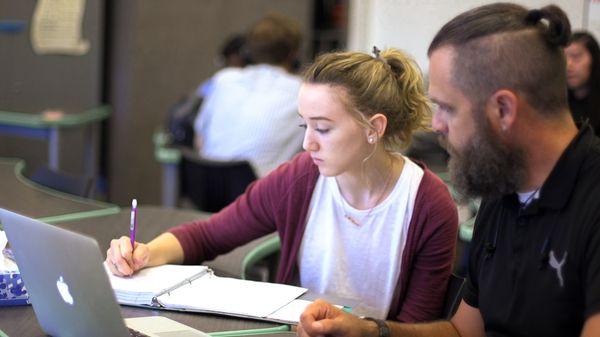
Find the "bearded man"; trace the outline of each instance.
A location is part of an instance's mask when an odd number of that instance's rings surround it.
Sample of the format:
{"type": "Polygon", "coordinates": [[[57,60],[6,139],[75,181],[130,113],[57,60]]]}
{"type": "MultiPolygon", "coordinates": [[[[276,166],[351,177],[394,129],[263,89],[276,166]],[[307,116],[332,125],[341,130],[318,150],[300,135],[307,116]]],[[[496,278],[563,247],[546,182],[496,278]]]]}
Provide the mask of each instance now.
{"type": "Polygon", "coordinates": [[[570,37],[570,24],[564,12],[554,5],[532,10],[513,4],[498,3],[475,8],[454,18],[439,31],[429,48],[430,68],[430,97],[437,105],[431,126],[444,137],[450,156],[451,175],[458,190],[468,196],[484,198],[476,219],[465,294],[457,312],[450,320],[416,325],[357,318],[320,301],[309,306],[303,314],[298,329],[298,336],[445,336],[460,337],[509,336],[551,337],[556,336],[600,336],[600,141],[587,124],[578,130],[571,116],[567,102],[566,65],[562,50],[570,37]]]}

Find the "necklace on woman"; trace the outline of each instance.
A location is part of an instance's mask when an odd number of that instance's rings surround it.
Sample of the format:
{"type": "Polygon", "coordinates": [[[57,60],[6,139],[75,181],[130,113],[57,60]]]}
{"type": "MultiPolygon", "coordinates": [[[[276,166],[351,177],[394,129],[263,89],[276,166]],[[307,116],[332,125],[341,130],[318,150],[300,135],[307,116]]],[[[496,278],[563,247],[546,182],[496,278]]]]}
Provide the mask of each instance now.
{"type": "MultiPolygon", "coordinates": [[[[384,197],[394,174],[394,163],[392,160],[392,165],[389,171],[390,171],[387,177],[382,191],[375,203],[368,211],[366,215],[363,216],[359,219],[355,217],[346,210],[345,204],[348,202],[345,200],[341,200],[342,209],[344,214],[345,218],[354,225],[358,227],[361,227],[366,219],[369,218],[374,208],[382,201],[384,197]]],[[[340,193],[341,198],[344,199],[343,195],[340,193]]]]}

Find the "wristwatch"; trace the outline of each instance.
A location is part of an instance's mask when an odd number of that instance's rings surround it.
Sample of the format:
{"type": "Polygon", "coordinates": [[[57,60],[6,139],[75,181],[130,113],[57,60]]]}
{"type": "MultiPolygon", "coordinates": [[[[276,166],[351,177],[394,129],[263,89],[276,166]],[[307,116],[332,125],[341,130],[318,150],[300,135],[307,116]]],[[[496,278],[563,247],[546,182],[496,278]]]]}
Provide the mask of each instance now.
{"type": "Polygon", "coordinates": [[[362,319],[374,322],[377,325],[379,333],[378,337],[390,337],[390,330],[388,326],[384,320],[372,318],[373,317],[365,317],[362,319]]]}

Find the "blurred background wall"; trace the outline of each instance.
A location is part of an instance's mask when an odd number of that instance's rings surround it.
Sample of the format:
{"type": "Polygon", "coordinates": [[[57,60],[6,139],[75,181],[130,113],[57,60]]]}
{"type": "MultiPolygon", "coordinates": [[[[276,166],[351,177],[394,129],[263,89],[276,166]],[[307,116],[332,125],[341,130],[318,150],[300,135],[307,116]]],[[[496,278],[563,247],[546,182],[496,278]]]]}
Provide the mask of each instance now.
{"type": "MultiPolygon", "coordinates": [[[[349,7],[348,48],[352,50],[359,50],[370,51],[373,45],[377,45],[381,49],[388,47],[394,47],[402,49],[410,53],[417,61],[422,69],[426,72],[428,68],[427,49],[436,32],[440,29],[443,24],[458,14],[471,8],[496,1],[466,0],[350,0],[349,7]]],[[[594,20],[587,15],[591,0],[515,0],[507,2],[517,3],[530,8],[537,8],[550,4],[555,4],[561,7],[567,14],[574,29],[588,28],[590,22],[594,20]]]]}
{"type": "MultiPolygon", "coordinates": [[[[98,183],[101,198],[122,205],[128,204],[134,196],[145,204],[159,204],[161,199],[161,168],[154,158],[152,136],[155,131],[164,127],[168,108],[217,70],[215,59],[224,40],[232,34],[245,31],[248,26],[268,12],[275,11],[296,19],[305,35],[301,61],[308,62],[318,53],[335,49],[345,49],[369,51],[376,44],[380,49],[393,46],[407,51],[415,57],[423,70],[427,73],[427,47],[433,36],[443,23],[461,11],[491,1],[463,0],[129,0],[86,0],[81,33],[91,46],[84,55],[35,54],[31,45],[31,19],[38,0],[0,0],[0,23],[16,22],[21,24],[21,31],[0,30],[0,110],[37,114],[46,109],[60,109],[68,113],[76,113],[105,103],[112,107],[112,114],[102,125],[101,141],[98,153],[98,183]]],[[[47,146],[43,141],[0,135],[0,157],[21,157],[33,168],[48,161],[47,146]]],[[[61,139],[61,169],[77,174],[82,172],[82,130],[69,129],[61,139]]],[[[575,28],[584,28],[591,20],[588,11],[591,0],[553,1],[566,10],[575,28]]],[[[516,2],[535,7],[546,5],[548,1],[529,0],[516,2]]]]}
{"type": "MultiPolygon", "coordinates": [[[[33,14],[40,1],[30,0],[17,1],[0,0],[0,111],[39,114],[44,110],[55,109],[68,113],[78,113],[106,103],[112,107],[111,117],[102,123],[101,143],[98,149],[99,197],[118,204],[127,204],[135,196],[144,203],[159,204],[161,189],[160,181],[161,167],[154,159],[153,132],[164,127],[168,108],[179,99],[194,89],[217,70],[216,57],[225,39],[236,33],[242,33],[254,22],[269,12],[278,12],[294,19],[299,23],[304,36],[300,61],[307,62],[321,50],[342,49],[345,44],[344,16],[347,11],[346,0],[127,0],[86,0],[81,26],[83,39],[89,42],[90,48],[82,55],[67,55],[60,53],[36,54],[32,47],[33,14]],[[19,28],[11,29],[15,22],[19,28]]],[[[48,150],[46,141],[0,134],[0,156],[25,158],[30,172],[48,162],[48,150]]],[[[60,170],[75,174],[83,174],[83,131],[75,128],[61,131],[60,170]]]]}

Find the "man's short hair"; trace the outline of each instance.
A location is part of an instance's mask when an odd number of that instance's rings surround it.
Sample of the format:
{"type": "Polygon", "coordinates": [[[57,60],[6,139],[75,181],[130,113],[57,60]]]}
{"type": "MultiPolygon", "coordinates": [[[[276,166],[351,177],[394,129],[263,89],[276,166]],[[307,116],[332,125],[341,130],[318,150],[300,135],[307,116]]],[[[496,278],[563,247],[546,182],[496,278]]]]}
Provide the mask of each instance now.
{"type": "Polygon", "coordinates": [[[273,13],[266,16],[253,25],[247,34],[246,40],[249,57],[253,63],[264,63],[278,65],[291,61],[289,57],[298,51],[302,38],[298,24],[289,18],[282,15],[273,13]]]}
{"type": "Polygon", "coordinates": [[[455,84],[476,104],[481,105],[496,91],[503,88],[513,90],[524,96],[532,107],[544,114],[552,114],[564,110],[567,106],[566,63],[562,48],[567,45],[570,35],[570,24],[566,15],[558,6],[550,5],[540,9],[528,10],[520,5],[504,3],[496,3],[475,8],[459,15],[442,27],[433,40],[428,51],[429,57],[437,48],[452,47],[454,52],[453,69],[452,77],[455,84]]]}

